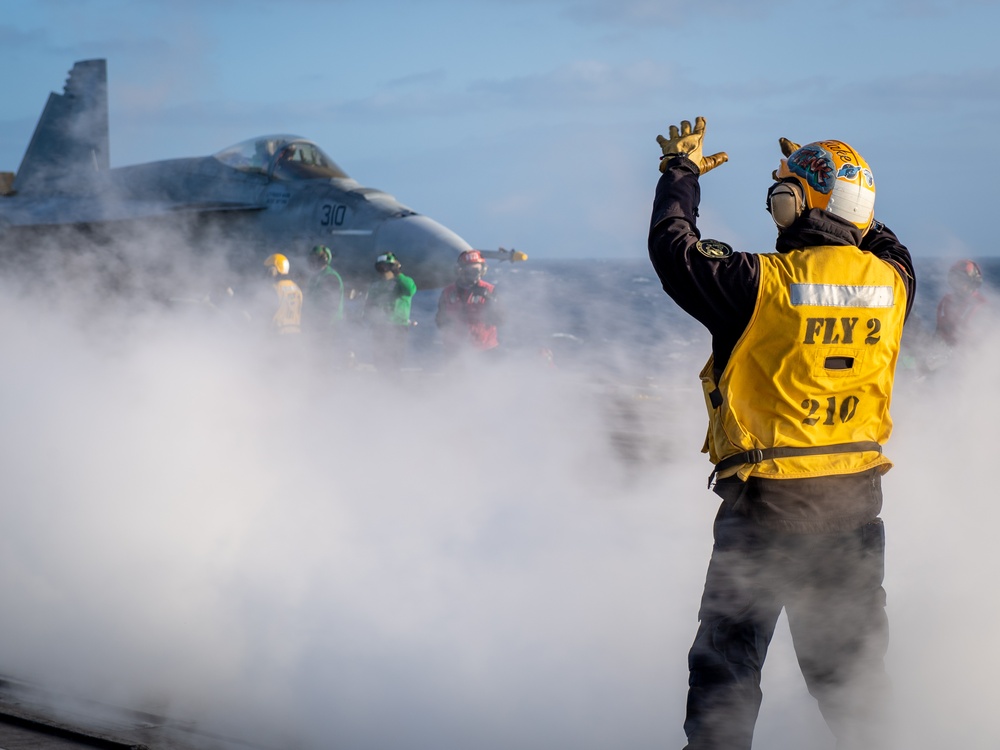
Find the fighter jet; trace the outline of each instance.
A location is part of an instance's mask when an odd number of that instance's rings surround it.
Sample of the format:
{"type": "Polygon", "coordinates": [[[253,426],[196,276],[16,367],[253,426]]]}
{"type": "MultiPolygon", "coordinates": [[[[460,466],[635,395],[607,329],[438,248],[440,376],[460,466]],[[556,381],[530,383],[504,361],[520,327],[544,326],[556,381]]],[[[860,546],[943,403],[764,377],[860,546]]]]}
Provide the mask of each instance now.
{"type": "MultiPolygon", "coordinates": [[[[437,288],[453,281],[456,256],[472,247],[452,230],[398,202],[392,195],[357,183],[314,142],[296,135],[280,134],[252,138],[210,155],[110,168],[106,59],[75,62],[62,94],[51,93],[17,172],[0,174],[0,253],[27,246],[23,236],[77,228],[90,239],[116,236],[122,230],[166,226],[183,229],[184,246],[171,248],[172,253],[204,252],[225,244],[229,262],[248,269],[276,251],[301,261],[314,245],[324,245],[332,249],[335,266],[349,285],[362,289],[371,280],[375,258],[391,251],[421,289],[437,288]]],[[[482,252],[495,259],[525,260],[526,254],[502,249],[482,252]]]]}

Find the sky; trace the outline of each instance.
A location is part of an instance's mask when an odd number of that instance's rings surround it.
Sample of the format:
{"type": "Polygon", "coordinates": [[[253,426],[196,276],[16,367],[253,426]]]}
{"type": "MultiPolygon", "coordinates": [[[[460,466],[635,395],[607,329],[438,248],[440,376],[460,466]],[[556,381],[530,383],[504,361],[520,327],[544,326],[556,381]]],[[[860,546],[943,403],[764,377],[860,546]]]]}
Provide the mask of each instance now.
{"type": "Polygon", "coordinates": [[[655,137],[683,119],[707,117],[706,154],[726,150],[731,162],[703,179],[702,232],[748,251],[769,251],[776,231],[762,207],[782,135],[798,142],[835,138],[851,143],[872,165],[877,184],[876,214],[918,255],[957,257],[995,254],[989,223],[1000,156],[995,133],[1000,116],[1000,64],[993,33],[1000,23],[1000,3],[990,0],[838,0],[826,3],[774,2],[761,6],[726,0],[685,3],[668,0],[520,0],[327,1],[190,0],[7,0],[0,18],[3,111],[0,115],[0,169],[16,171],[49,91],[59,92],[74,61],[100,57],[108,59],[112,166],[211,153],[253,136],[284,131],[312,138],[361,184],[382,189],[454,230],[476,248],[514,247],[538,258],[642,258],[659,153],[655,137]]]}
{"type": "MultiPolygon", "coordinates": [[[[655,278],[624,263],[629,281],[590,288],[569,311],[530,269],[501,277],[523,283],[516,315],[551,333],[579,314],[585,331],[657,331],[659,346],[650,352],[630,341],[602,341],[621,378],[521,359],[407,380],[330,370],[286,356],[189,312],[109,299],[80,265],[66,276],[0,277],[0,471],[6,487],[0,507],[0,674],[198,723],[216,733],[253,737],[258,746],[374,750],[681,748],[689,649],[710,550],[716,498],[706,490],[705,417],[697,374],[709,349],[708,335],[659,292],[655,278]],[[640,458],[623,454],[612,437],[621,428],[639,442],[640,458]],[[650,295],[651,306],[630,307],[634,295],[650,295]]],[[[997,2],[775,2],[760,10],[744,2],[538,1],[113,2],[0,2],[0,169],[16,169],[49,91],[60,91],[74,60],[108,58],[113,166],[210,153],[255,135],[285,131],[313,138],[360,183],[385,189],[480,247],[511,246],[540,259],[606,258],[642,260],[659,151],[654,137],[681,119],[708,118],[707,152],[727,150],[731,161],[703,178],[702,229],[742,250],[767,250],[775,231],[762,206],[782,135],[800,141],[836,137],[853,144],[874,167],[878,214],[932,270],[938,258],[995,254],[987,231],[998,156],[997,2]]],[[[996,325],[988,325],[974,348],[929,375],[901,369],[893,403],[892,471],[885,477],[886,571],[899,747],[995,749],[1000,743],[994,708],[998,669],[995,531],[1000,514],[990,473],[1000,402],[981,382],[1000,352],[996,325]]],[[[835,745],[799,675],[786,624],[781,623],[768,656],[757,744],[775,750],[832,750],[835,745]]]]}

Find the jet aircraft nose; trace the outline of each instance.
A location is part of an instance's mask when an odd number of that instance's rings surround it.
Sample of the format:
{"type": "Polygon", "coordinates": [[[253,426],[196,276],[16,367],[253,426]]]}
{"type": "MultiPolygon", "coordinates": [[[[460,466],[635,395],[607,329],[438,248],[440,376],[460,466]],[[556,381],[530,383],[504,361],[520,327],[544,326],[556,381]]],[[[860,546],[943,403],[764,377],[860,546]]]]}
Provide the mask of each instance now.
{"type": "Polygon", "coordinates": [[[461,252],[472,249],[466,241],[450,229],[423,215],[413,215],[386,219],[377,229],[375,235],[375,249],[379,255],[390,252],[394,253],[400,262],[404,273],[414,279],[418,289],[431,289],[445,286],[454,280],[456,259],[461,252]]]}

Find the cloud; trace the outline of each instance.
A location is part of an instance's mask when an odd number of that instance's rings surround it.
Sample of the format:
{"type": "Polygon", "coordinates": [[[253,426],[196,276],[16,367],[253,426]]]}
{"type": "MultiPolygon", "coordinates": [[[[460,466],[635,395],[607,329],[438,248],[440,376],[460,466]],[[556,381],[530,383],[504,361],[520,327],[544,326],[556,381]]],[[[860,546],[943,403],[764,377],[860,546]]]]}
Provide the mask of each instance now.
{"type": "MultiPolygon", "coordinates": [[[[329,107],[329,112],[345,119],[383,117],[390,111],[402,117],[484,116],[515,112],[532,119],[557,116],[584,110],[614,111],[616,117],[648,111],[651,101],[698,99],[719,110],[732,110],[735,103],[772,101],[774,106],[800,114],[831,112],[829,102],[864,99],[868,110],[888,113],[925,112],[941,106],[942,100],[956,106],[993,111],[1000,99],[992,95],[1000,78],[999,68],[973,68],[952,73],[916,72],[905,75],[886,74],[869,76],[861,84],[846,83],[832,75],[812,74],[788,81],[748,70],[740,79],[701,79],[693,68],[643,59],[616,65],[601,60],[578,60],[532,75],[473,80],[464,87],[443,91],[436,86],[442,78],[434,73],[406,79],[406,88],[417,86],[413,91],[398,91],[395,85],[366,99],[338,102],[329,107]],[[788,99],[789,90],[797,92],[794,102],[788,99]],[[425,88],[424,83],[435,84],[433,89],[425,88]]],[[[308,105],[301,102],[293,105],[300,110],[308,105]]]]}
{"type": "MultiPolygon", "coordinates": [[[[668,0],[662,3],[655,0],[628,0],[618,3],[601,0],[584,0],[565,3],[564,14],[577,22],[589,24],[608,23],[627,25],[658,25],[683,27],[721,15],[728,17],[749,18],[757,20],[761,19],[761,9],[753,9],[737,0],[709,0],[694,7],[682,0],[668,0]]],[[[777,12],[773,6],[764,11],[765,17],[777,12]]]]}
{"type": "MultiPolygon", "coordinates": [[[[280,746],[537,748],[681,745],[688,648],[693,636],[717,499],[704,488],[708,464],[698,452],[705,419],[696,375],[708,350],[707,335],[663,296],[648,266],[571,262],[537,268],[529,263],[504,276],[512,318],[526,341],[583,342],[553,371],[528,358],[486,368],[381,377],[371,371],[330,371],[212,318],[201,308],[162,307],[140,297],[118,301],[81,266],[35,274],[23,288],[6,273],[0,288],[0,336],[9,355],[0,376],[4,429],[0,437],[6,497],[0,516],[10,542],[0,550],[0,659],[5,673],[232,732],[280,746]]],[[[887,451],[897,465],[885,481],[893,673],[911,747],[937,747],[954,735],[973,748],[995,745],[987,687],[996,669],[990,624],[996,617],[989,536],[997,514],[988,479],[963,467],[988,465],[995,409],[977,373],[991,366],[997,342],[989,339],[966,371],[959,360],[929,379],[903,372],[894,402],[897,432],[887,451]]],[[[782,750],[829,737],[801,682],[786,629],[781,626],[769,655],[758,740],[782,750]]],[[[177,275],[159,281],[180,291],[206,280],[182,263],[177,275]]],[[[141,244],[154,255],[174,246],[174,238],[150,236],[141,244]]]]}
{"type": "Polygon", "coordinates": [[[0,24],[0,42],[7,53],[15,50],[28,51],[34,51],[45,40],[47,36],[44,30],[38,28],[24,29],[8,24],[0,24]]]}
{"type": "Polygon", "coordinates": [[[664,66],[643,60],[624,65],[613,65],[599,60],[577,60],[541,74],[515,77],[504,80],[482,80],[470,85],[470,94],[508,102],[511,106],[545,110],[553,109],[606,107],[611,105],[633,107],[642,100],[638,92],[647,92],[652,88],[660,88],[672,78],[672,71],[664,66]]]}
{"type": "MultiPolygon", "coordinates": [[[[658,735],[663,675],[682,670],[683,652],[665,653],[674,593],[694,603],[697,581],[670,582],[667,571],[682,566],[682,545],[662,547],[662,536],[688,527],[661,510],[662,484],[633,471],[609,441],[606,391],[588,378],[541,368],[533,358],[492,369],[390,381],[370,372],[327,372],[273,353],[192,310],[114,304],[78,274],[50,297],[25,295],[8,281],[0,291],[0,334],[19,360],[2,375],[8,425],[0,439],[10,497],[1,519],[14,541],[0,554],[5,636],[0,662],[18,677],[191,720],[206,728],[237,727],[266,741],[293,735],[308,746],[375,747],[389,746],[604,747],[614,739],[658,735]]],[[[543,294],[534,310],[547,316],[543,294]]]]}
{"type": "Polygon", "coordinates": [[[436,69],[412,74],[394,79],[386,83],[386,87],[391,88],[402,88],[427,84],[438,84],[447,79],[447,72],[442,69],[436,69]]]}
{"type": "MultiPolygon", "coordinates": [[[[702,31],[710,37],[713,32],[713,25],[716,21],[763,23],[793,22],[802,17],[801,6],[785,0],[762,7],[748,5],[737,0],[707,0],[694,6],[681,0],[624,0],[618,3],[611,0],[568,0],[561,5],[564,16],[584,25],[609,24],[624,26],[657,26],[687,29],[703,23],[702,31]]],[[[827,8],[831,14],[855,13],[857,19],[931,19],[947,17],[965,11],[992,7],[990,0],[961,0],[954,2],[943,0],[919,0],[915,3],[904,0],[881,0],[877,2],[863,2],[859,0],[836,0],[827,8]]]]}
{"type": "MultiPolygon", "coordinates": [[[[948,73],[926,70],[907,75],[874,77],[865,87],[864,97],[872,109],[883,111],[897,112],[901,109],[910,112],[940,112],[944,109],[960,108],[971,113],[978,111],[995,112],[1000,106],[1000,67],[986,68],[972,68],[948,73]]],[[[841,86],[839,96],[846,96],[848,89],[841,86]]]]}

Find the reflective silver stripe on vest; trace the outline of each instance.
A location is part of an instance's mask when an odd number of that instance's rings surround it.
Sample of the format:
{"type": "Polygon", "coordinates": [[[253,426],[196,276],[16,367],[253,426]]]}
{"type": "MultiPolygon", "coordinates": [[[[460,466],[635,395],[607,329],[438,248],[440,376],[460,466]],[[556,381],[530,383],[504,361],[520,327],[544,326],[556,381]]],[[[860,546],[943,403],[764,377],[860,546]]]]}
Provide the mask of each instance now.
{"type": "Polygon", "coordinates": [[[796,306],[855,307],[860,308],[888,308],[894,305],[894,292],[892,286],[868,286],[821,284],[791,284],[791,305],[796,306]]]}

